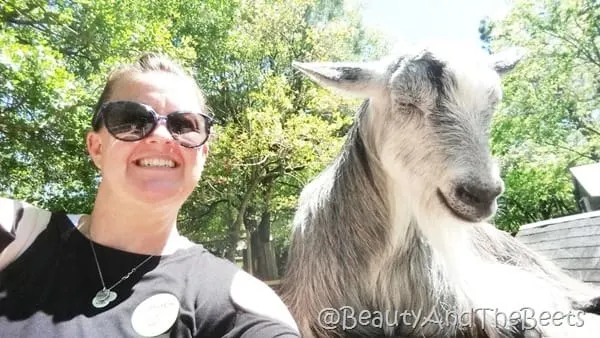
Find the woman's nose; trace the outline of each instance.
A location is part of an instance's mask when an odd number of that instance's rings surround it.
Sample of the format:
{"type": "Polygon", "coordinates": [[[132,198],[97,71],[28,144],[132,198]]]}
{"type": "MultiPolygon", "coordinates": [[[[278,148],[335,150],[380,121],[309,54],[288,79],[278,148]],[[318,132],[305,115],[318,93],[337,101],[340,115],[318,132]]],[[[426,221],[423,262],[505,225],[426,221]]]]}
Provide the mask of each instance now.
{"type": "Polygon", "coordinates": [[[152,143],[159,142],[166,142],[170,143],[174,141],[173,137],[169,131],[166,125],[166,119],[160,119],[157,123],[157,125],[149,136],[148,135],[147,141],[152,143]]]}

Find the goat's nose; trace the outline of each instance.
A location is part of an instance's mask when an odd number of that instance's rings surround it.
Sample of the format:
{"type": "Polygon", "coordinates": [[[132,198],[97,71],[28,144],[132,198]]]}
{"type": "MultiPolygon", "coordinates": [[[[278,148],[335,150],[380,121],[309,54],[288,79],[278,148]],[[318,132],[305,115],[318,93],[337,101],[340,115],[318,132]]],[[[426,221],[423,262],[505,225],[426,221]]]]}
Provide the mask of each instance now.
{"type": "Polygon", "coordinates": [[[503,191],[503,187],[501,183],[486,184],[476,183],[463,183],[456,186],[455,191],[456,197],[462,202],[478,209],[488,209],[495,200],[503,191]]]}

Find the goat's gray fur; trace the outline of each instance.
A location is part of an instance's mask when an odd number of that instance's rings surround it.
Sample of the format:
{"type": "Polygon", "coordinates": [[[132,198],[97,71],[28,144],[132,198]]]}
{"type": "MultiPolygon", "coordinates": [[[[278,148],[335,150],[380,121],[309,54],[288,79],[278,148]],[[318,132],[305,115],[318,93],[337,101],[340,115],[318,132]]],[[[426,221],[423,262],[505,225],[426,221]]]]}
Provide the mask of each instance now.
{"type": "Polygon", "coordinates": [[[589,337],[598,335],[599,324],[595,315],[576,311],[598,305],[593,300],[600,292],[568,276],[543,257],[530,250],[516,239],[485,222],[496,210],[495,200],[488,208],[474,208],[457,197],[456,188],[465,182],[500,194],[503,187],[488,147],[488,130],[493,110],[501,99],[500,76],[514,67],[519,58],[507,59],[501,54],[472,59],[468,53],[456,58],[431,49],[422,49],[378,62],[352,63],[295,63],[295,67],[322,85],[366,98],[357,113],[342,150],[329,167],[304,188],[300,196],[286,271],[282,284],[282,296],[301,328],[303,337],[395,336],[402,337],[589,337]],[[538,319],[542,311],[572,313],[571,322],[563,325],[530,327],[531,323],[518,318],[506,323],[502,316],[517,311],[527,314],[525,307],[533,310],[538,319]],[[345,307],[355,315],[345,322],[354,328],[326,328],[319,316],[326,308],[339,309],[345,307]],[[464,318],[470,315],[462,324],[434,322],[432,314],[443,320],[445,316],[460,315],[464,318]],[[398,321],[399,325],[385,325],[401,314],[414,313],[398,321]],[[374,318],[357,323],[361,309],[374,318]],[[418,325],[405,325],[419,320],[418,325]],[[385,321],[374,321],[378,316],[385,321]]]}

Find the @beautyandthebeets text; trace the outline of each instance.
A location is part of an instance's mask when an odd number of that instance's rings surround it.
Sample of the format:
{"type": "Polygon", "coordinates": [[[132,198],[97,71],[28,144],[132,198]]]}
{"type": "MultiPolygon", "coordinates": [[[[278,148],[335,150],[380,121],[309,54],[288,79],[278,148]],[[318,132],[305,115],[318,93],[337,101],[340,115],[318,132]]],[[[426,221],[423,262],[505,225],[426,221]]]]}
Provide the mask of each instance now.
{"type": "Polygon", "coordinates": [[[498,327],[516,326],[524,330],[529,330],[542,326],[564,326],[568,325],[580,327],[584,325],[583,316],[584,311],[571,311],[566,313],[558,311],[535,311],[534,309],[525,307],[513,312],[504,312],[498,309],[488,308],[475,309],[465,312],[459,312],[435,309],[428,311],[373,311],[363,310],[357,311],[348,305],[340,308],[325,308],[318,313],[318,322],[321,327],[328,330],[351,330],[360,326],[381,328],[402,326],[415,328],[431,325],[438,325],[440,329],[451,326],[459,328],[475,327],[482,319],[486,325],[492,323],[498,327]]]}

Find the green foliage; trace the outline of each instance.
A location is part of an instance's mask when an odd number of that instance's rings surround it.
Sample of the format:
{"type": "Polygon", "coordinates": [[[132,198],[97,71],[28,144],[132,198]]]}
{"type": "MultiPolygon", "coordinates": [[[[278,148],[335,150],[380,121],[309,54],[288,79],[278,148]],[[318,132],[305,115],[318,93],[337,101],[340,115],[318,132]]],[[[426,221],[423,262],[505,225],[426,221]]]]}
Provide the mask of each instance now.
{"type": "Polygon", "coordinates": [[[600,35],[599,25],[600,5],[595,1],[565,1],[538,0],[517,2],[509,16],[502,21],[494,23],[492,34],[492,50],[498,50],[506,46],[520,46],[528,49],[528,57],[515,70],[504,79],[505,95],[501,111],[495,118],[492,136],[493,152],[500,157],[507,188],[496,223],[503,229],[514,231],[523,224],[578,212],[573,195],[573,184],[568,168],[577,165],[600,161],[600,115],[598,111],[600,87],[600,55],[599,51],[600,35]]]}
{"type": "MultiPolygon", "coordinates": [[[[291,220],[301,188],[329,163],[340,147],[358,101],[345,99],[313,84],[291,68],[291,61],[361,60],[377,58],[386,52],[384,41],[361,26],[359,13],[344,8],[343,0],[213,0],[195,1],[173,0],[56,0],[0,0],[0,195],[25,200],[49,209],[80,213],[91,212],[98,175],[88,159],[84,141],[94,106],[109,70],[138,56],[142,51],[159,51],[175,57],[189,67],[205,92],[217,125],[210,146],[209,160],[201,182],[181,212],[179,226],[184,233],[220,255],[233,259],[239,252],[239,244],[247,235],[256,236],[265,224],[270,233],[277,257],[285,253],[291,220]]],[[[492,134],[492,152],[499,157],[506,188],[495,223],[503,229],[514,233],[523,224],[577,212],[568,167],[600,160],[600,47],[600,4],[593,0],[533,0],[517,2],[508,17],[498,22],[482,20],[479,30],[485,48],[493,52],[511,44],[528,48],[530,56],[504,79],[505,96],[500,112],[495,116],[492,134]]]]}
{"type": "Polygon", "coordinates": [[[71,213],[90,213],[99,176],[89,161],[84,138],[90,126],[92,111],[109,71],[119,64],[131,61],[143,51],[159,51],[175,57],[192,69],[197,80],[206,93],[211,110],[217,121],[216,135],[210,142],[209,160],[202,181],[181,212],[179,225],[183,232],[217,253],[232,259],[242,235],[257,232],[256,221],[268,212],[271,236],[279,249],[285,246],[297,197],[303,185],[326,165],[339,148],[358,101],[342,99],[306,80],[290,67],[293,60],[309,61],[374,58],[386,51],[379,39],[361,26],[357,11],[347,11],[340,0],[234,0],[230,1],[138,0],[59,0],[50,2],[38,0],[0,0],[0,183],[0,195],[27,201],[54,210],[65,210],[71,213]]]}
{"type": "Polygon", "coordinates": [[[481,40],[482,44],[482,48],[488,52],[491,52],[490,47],[492,37],[492,33],[494,24],[490,22],[490,20],[488,16],[480,21],[478,29],[479,35],[479,39],[481,40]]]}
{"type": "MultiPolygon", "coordinates": [[[[91,212],[98,176],[85,151],[85,138],[94,106],[109,70],[138,56],[142,51],[159,51],[175,57],[192,69],[206,96],[218,124],[210,144],[209,160],[202,181],[181,212],[179,224],[182,231],[220,255],[233,259],[244,236],[258,234],[260,225],[267,225],[278,256],[285,250],[297,198],[303,186],[326,165],[337,152],[359,101],[344,99],[309,82],[291,68],[291,61],[344,60],[369,60],[386,53],[386,44],[362,26],[357,11],[345,9],[342,0],[213,0],[195,1],[173,0],[55,0],[0,0],[0,195],[25,200],[50,209],[79,213],[91,212]]],[[[506,188],[495,223],[501,228],[513,232],[522,224],[577,212],[568,167],[600,160],[600,47],[600,4],[591,0],[564,1],[532,0],[517,2],[509,17],[499,22],[483,20],[479,29],[485,48],[493,52],[511,44],[526,47],[531,55],[504,79],[505,99],[492,127],[492,150],[500,159],[506,188]]]]}
{"type": "Polygon", "coordinates": [[[194,199],[204,201],[183,210],[186,218],[196,222],[182,224],[189,233],[197,233],[199,238],[209,239],[213,250],[224,255],[231,255],[239,235],[246,232],[253,233],[258,230],[243,219],[259,220],[265,211],[269,211],[271,233],[280,250],[287,245],[290,223],[299,193],[304,184],[326,165],[341,145],[342,137],[358,102],[341,98],[312,84],[290,68],[291,61],[354,59],[377,56],[382,50],[375,36],[371,37],[360,27],[358,15],[350,13],[342,17],[337,14],[342,8],[336,9],[336,2],[292,1],[249,1],[241,3],[234,20],[237,24],[225,42],[227,63],[221,73],[212,74],[218,81],[209,98],[213,112],[222,123],[211,146],[210,160],[205,172],[205,178],[194,199]],[[315,14],[315,10],[326,3],[331,13],[325,16],[315,14]],[[206,228],[205,224],[220,230],[209,234],[198,230],[206,228]]]}

